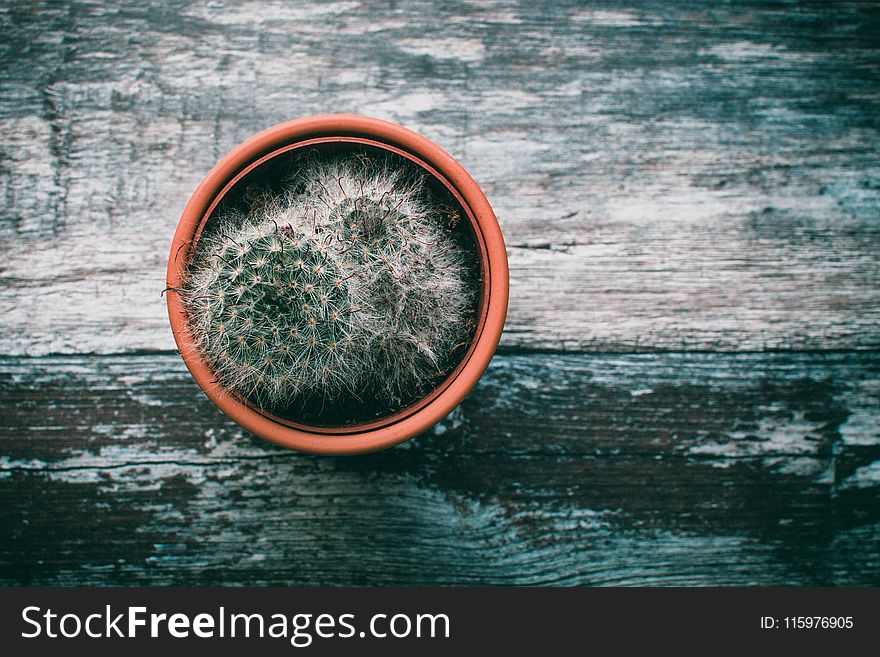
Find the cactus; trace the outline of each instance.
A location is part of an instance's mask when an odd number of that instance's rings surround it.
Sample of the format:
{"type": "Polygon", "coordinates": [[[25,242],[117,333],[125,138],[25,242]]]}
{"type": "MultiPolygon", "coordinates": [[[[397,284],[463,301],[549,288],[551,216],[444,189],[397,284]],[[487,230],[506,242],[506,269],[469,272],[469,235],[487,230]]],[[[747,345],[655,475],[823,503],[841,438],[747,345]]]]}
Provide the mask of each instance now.
{"type": "Polygon", "coordinates": [[[347,281],[324,245],[288,224],[279,229],[272,223],[244,223],[237,229],[214,239],[209,254],[200,267],[194,270],[186,291],[192,327],[201,348],[211,362],[217,379],[226,386],[264,405],[316,389],[330,395],[353,388],[361,375],[355,347],[366,347],[364,334],[351,330],[357,295],[353,280],[347,281]]]}
{"type": "Polygon", "coordinates": [[[391,411],[425,393],[449,368],[450,354],[468,339],[474,296],[467,279],[466,253],[449,234],[448,221],[456,213],[432,197],[421,174],[388,157],[376,159],[361,154],[340,159],[305,158],[278,197],[263,199],[247,213],[228,211],[219,216],[217,228],[199,242],[182,292],[194,341],[211,365],[218,383],[266,409],[289,403],[316,395],[327,401],[372,397],[391,411]]]}

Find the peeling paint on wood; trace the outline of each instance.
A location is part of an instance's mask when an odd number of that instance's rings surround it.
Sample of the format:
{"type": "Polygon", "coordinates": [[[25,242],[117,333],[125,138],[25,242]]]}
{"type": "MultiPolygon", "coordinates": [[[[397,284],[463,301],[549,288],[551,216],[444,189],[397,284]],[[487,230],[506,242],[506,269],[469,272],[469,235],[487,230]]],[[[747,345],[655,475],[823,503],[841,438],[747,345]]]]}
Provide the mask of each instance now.
{"type": "Polygon", "coordinates": [[[176,355],[97,357],[16,358],[0,360],[0,396],[4,401],[0,494],[6,501],[0,513],[0,582],[15,583],[538,584],[875,584],[880,582],[880,422],[880,354],[761,354],[557,355],[498,356],[474,393],[435,430],[393,450],[357,458],[321,458],[296,454],[254,438],[223,417],[200,393],[176,355]]]}
{"type": "Polygon", "coordinates": [[[0,162],[0,246],[9,254],[0,273],[6,290],[0,300],[0,353],[33,355],[174,349],[159,292],[173,229],[189,194],[217,159],[247,136],[278,122],[306,114],[349,111],[378,115],[422,131],[458,157],[485,189],[498,214],[511,249],[511,306],[504,346],[578,351],[822,349],[880,348],[880,274],[878,232],[880,181],[880,10],[870,3],[602,3],[600,10],[575,3],[229,3],[9,3],[1,9],[0,162]]]}
{"type": "Polygon", "coordinates": [[[540,2],[277,3],[168,1],[0,3],[0,473],[0,584],[880,584],[880,131],[880,8],[872,3],[540,2]],[[437,141],[464,164],[488,194],[505,231],[511,263],[511,307],[501,351],[476,391],[435,430],[391,451],[350,459],[310,457],[282,450],[240,431],[203,398],[174,351],[161,291],[171,235],[188,196],[215,161],[249,135],[283,120],[320,112],[361,112],[400,122],[437,141]]]}

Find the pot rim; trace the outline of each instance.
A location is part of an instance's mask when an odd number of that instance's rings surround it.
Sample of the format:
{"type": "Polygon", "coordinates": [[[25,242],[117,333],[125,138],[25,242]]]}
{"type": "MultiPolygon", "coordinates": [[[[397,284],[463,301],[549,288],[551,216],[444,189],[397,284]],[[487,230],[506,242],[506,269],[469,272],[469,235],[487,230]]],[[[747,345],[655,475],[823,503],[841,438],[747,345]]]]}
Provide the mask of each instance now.
{"type": "Polygon", "coordinates": [[[213,403],[240,425],[263,438],[287,447],[309,452],[327,454],[355,454],[387,448],[423,432],[441,420],[459,404],[475,385],[486,369],[500,339],[508,303],[508,266],[506,249],[498,222],[482,190],[458,162],[430,140],[404,127],[383,120],[358,115],[337,114],[305,117],[276,125],[249,138],[233,149],[214,166],[194,192],[183,212],[173,239],[166,278],[168,313],[178,350],[194,379],[213,403]],[[243,402],[213,382],[212,372],[190,340],[182,302],[174,290],[181,284],[192,245],[220,198],[246,173],[262,162],[294,148],[304,141],[370,142],[379,147],[386,147],[424,166],[457,196],[476,233],[483,270],[481,313],[473,340],[459,365],[433,392],[399,412],[376,421],[332,430],[295,424],[266,414],[243,402]]]}

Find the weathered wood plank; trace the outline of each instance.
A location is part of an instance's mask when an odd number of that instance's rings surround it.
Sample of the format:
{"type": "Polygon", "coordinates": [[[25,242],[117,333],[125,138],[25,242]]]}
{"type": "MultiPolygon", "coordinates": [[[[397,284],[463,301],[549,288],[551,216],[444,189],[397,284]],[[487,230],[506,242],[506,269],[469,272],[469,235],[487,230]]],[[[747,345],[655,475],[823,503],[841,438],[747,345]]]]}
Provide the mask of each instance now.
{"type": "Polygon", "coordinates": [[[244,138],[278,121],[317,112],[354,111],[396,120],[423,132],[457,155],[485,188],[499,215],[510,246],[512,276],[506,347],[609,351],[880,348],[880,154],[880,10],[874,3],[765,3],[605,2],[594,8],[557,0],[543,3],[299,3],[288,5],[230,2],[4,3],[0,11],[0,247],[7,256],[0,268],[0,354],[103,353],[173,349],[159,293],[173,228],[189,194],[216,159],[244,138]]]}
{"type": "Polygon", "coordinates": [[[0,359],[0,500],[0,583],[196,584],[880,584],[880,353],[812,354],[498,355],[475,392],[437,429],[391,451],[354,458],[314,458],[274,447],[239,430],[204,399],[176,355],[0,359]]]}

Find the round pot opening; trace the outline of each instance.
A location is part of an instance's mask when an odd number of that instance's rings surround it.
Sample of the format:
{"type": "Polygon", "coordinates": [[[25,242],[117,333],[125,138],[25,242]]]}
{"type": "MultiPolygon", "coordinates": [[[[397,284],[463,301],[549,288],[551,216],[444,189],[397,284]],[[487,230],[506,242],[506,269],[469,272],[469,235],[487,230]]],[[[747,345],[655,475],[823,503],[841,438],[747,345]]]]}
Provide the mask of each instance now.
{"type": "Polygon", "coordinates": [[[478,186],[450,156],[421,136],[384,121],[349,115],[330,115],[283,123],[246,141],[218,163],[190,200],[178,227],[169,262],[169,313],[179,350],[197,382],[220,409],[258,435],[290,447],[325,453],[356,453],[385,447],[425,431],[456,406],[482,375],[500,337],[507,301],[507,258],[496,219],[478,186]]]}

